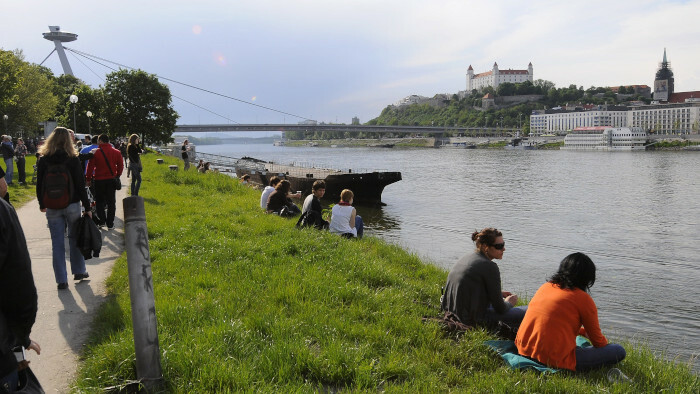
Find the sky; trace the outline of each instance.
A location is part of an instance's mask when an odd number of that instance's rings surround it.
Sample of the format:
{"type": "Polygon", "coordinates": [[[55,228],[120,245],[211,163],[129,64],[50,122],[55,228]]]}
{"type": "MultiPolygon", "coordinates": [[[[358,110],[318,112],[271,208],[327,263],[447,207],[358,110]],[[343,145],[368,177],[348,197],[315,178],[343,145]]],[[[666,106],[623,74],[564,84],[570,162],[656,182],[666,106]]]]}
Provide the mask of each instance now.
{"type": "MultiPolygon", "coordinates": [[[[54,44],[42,38],[49,25],[59,25],[63,31],[79,34],[77,41],[66,43],[66,47],[216,93],[212,94],[164,80],[173,93],[173,104],[180,117],[177,124],[296,123],[307,118],[326,122],[350,123],[356,115],[363,123],[377,117],[387,105],[413,94],[428,96],[465,90],[468,65],[477,73],[490,71],[495,61],[501,69],[525,69],[532,61],[535,79],[551,80],[557,87],[643,84],[651,86],[665,47],[675,76],[675,91],[700,90],[700,1],[636,0],[570,2],[566,1],[372,0],[227,0],[152,0],[107,2],[79,0],[63,2],[0,0],[0,48],[7,50],[22,49],[28,62],[41,63],[51,52],[54,44]]],[[[68,56],[74,75],[93,87],[103,86],[105,75],[114,71],[70,52],[68,56]]],[[[58,75],[63,71],[55,52],[42,64],[58,75]]]]}

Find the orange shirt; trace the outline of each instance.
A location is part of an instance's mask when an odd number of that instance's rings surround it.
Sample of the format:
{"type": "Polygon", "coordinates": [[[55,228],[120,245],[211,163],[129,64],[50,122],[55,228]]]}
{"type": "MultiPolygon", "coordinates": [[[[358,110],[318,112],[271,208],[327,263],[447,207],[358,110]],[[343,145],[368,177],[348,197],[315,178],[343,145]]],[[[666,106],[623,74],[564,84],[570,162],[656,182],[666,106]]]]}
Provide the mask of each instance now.
{"type": "Polygon", "coordinates": [[[576,336],[580,334],[587,336],[595,347],[603,347],[609,343],[600,330],[596,305],[589,294],[580,289],[564,290],[548,281],[540,287],[528,305],[528,309],[521,324],[515,341],[519,354],[535,359],[550,367],[576,370],[576,336]]]}

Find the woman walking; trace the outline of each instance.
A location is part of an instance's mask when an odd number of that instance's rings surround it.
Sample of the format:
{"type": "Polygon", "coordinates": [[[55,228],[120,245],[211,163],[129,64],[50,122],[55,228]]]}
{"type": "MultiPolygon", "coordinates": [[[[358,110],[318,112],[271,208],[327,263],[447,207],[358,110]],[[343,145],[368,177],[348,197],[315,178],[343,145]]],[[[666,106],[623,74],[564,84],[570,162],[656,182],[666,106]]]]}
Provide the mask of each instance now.
{"type": "Polygon", "coordinates": [[[38,151],[42,156],[37,165],[37,180],[36,193],[39,204],[40,210],[46,214],[52,242],[53,268],[58,289],[68,289],[65,253],[65,231],[68,230],[69,250],[71,270],[75,280],[81,280],[89,277],[83,256],[77,246],[77,235],[74,228],[81,215],[81,203],[87,215],[91,217],[90,205],[85,187],[85,181],[81,165],[78,156],[71,139],[71,131],[63,127],[57,127],[38,151]],[[45,197],[50,187],[53,196],[63,194],[68,205],[63,208],[47,208],[45,197]],[[66,189],[62,191],[60,187],[62,178],[66,189]],[[68,189],[71,185],[73,190],[68,189]]]}
{"type": "Polygon", "coordinates": [[[129,169],[131,173],[131,196],[138,196],[142,180],[141,175],[142,169],[143,169],[140,157],[142,150],[139,144],[140,140],[137,134],[132,134],[129,139],[129,142],[127,148],[127,152],[129,163],[129,169]]]}

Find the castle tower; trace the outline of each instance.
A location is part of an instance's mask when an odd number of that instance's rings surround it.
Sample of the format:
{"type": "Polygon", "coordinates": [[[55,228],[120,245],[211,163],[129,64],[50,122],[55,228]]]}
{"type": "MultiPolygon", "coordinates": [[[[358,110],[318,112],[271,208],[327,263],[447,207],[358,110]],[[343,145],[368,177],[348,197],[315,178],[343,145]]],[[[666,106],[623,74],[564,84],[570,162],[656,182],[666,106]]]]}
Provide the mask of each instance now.
{"type": "Polygon", "coordinates": [[[533,78],[533,66],[531,62],[530,62],[528,66],[528,72],[531,82],[533,78]]]}
{"type": "Polygon", "coordinates": [[[467,94],[471,94],[471,92],[474,88],[473,87],[473,83],[474,73],[473,69],[471,65],[470,64],[468,69],[467,76],[467,88],[466,90],[467,94]]]}
{"type": "Polygon", "coordinates": [[[659,67],[658,71],[656,73],[654,84],[654,92],[653,96],[654,100],[667,101],[674,92],[674,78],[673,73],[667,60],[666,49],[664,48],[663,60],[659,67]]]}
{"type": "Polygon", "coordinates": [[[77,40],[77,34],[66,32],[62,32],[59,26],[49,26],[50,31],[43,33],[43,37],[48,40],[54,42],[56,52],[57,52],[65,74],[73,76],[72,70],[69,63],[65,53],[64,48],[62,44],[64,42],[69,42],[77,40]]]}

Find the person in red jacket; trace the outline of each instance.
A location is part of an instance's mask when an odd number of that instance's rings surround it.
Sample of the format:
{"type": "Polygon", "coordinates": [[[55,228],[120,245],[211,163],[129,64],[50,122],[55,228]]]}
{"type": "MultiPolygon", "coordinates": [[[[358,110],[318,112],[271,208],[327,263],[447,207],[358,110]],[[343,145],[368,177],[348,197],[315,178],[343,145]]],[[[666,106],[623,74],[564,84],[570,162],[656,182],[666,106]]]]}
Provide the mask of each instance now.
{"type": "Polygon", "coordinates": [[[114,220],[116,208],[116,191],[114,179],[121,176],[124,165],[120,151],[114,148],[109,142],[109,135],[103,134],[98,137],[99,147],[94,153],[93,158],[89,161],[86,173],[86,177],[88,184],[94,180],[96,211],[99,225],[107,224],[108,229],[114,229],[114,220]],[[105,217],[105,205],[107,210],[105,217]]]}
{"type": "Polygon", "coordinates": [[[627,353],[621,345],[608,343],[599,326],[596,304],[588,292],[595,281],[596,267],[590,258],[582,253],[572,253],[561,262],[557,273],[546,283],[540,287],[530,302],[528,309],[518,331],[515,341],[519,354],[536,360],[550,367],[567,369],[580,372],[616,363],[624,359],[627,353]],[[587,347],[576,347],[576,335],[584,335],[590,340],[593,346],[587,347]]]}

